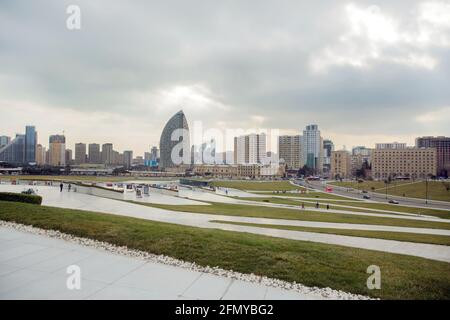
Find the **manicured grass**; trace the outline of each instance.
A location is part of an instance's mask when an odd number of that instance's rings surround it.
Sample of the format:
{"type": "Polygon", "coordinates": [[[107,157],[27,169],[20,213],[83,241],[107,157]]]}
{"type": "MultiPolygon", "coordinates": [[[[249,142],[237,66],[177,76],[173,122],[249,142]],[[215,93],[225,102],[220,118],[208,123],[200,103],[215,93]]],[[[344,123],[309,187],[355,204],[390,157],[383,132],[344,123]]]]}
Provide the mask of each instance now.
{"type": "MultiPolygon", "coordinates": [[[[340,196],[338,195],[327,193],[318,192],[298,193],[286,193],[266,192],[256,193],[259,195],[267,195],[282,196],[310,199],[310,198],[317,199],[342,200],[353,200],[349,198],[340,196]]],[[[359,199],[354,199],[354,202],[355,201],[362,201],[359,199]]]]}
{"type": "Polygon", "coordinates": [[[304,190],[304,187],[292,185],[289,181],[260,181],[262,182],[256,181],[229,181],[214,181],[210,183],[211,186],[218,187],[232,188],[241,190],[262,191],[285,191],[300,190],[304,190]]]}
{"type": "MultiPolygon", "coordinates": [[[[342,210],[357,212],[384,213],[375,211],[365,210],[364,209],[384,210],[402,213],[406,213],[426,215],[433,216],[445,219],[450,219],[450,211],[446,210],[443,210],[424,208],[403,206],[380,203],[366,202],[362,201],[358,202],[348,202],[341,201],[337,202],[329,202],[329,209],[342,210]]],[[[300,207],[302,202],[300,199],[296,200],[275,197],[267,198],[256,197],[249,198],[246,197],[238,199],[261,202],[267,202],[279,204],[286,204],[300,207]]],[[[304,202],[305,207],[315,207],[316,199],[306,199],[303,201],[310,201],[310,203],[304,202]]],[[[327,203],[327,199],[322,199],[319,203],[319,207],[325,209],[327,203]]]]}
{"type": "Polygon", "coordinates": [[[450,229],[450,223],[393,218],[333,213],[319,212],[303,210],[268,207],[260,206],[235,204],[215,203],[210,203],[210,205],[173,205],[157,204],[129,201],[136,204],[175,211],[210,214],[219,215],[240,216],[265,218],[327,222],[347,223],[368,224],[394,226],[443,229],[450,229]]]}
{"type": "MultiPolygon", "coordinates": [[[[426,198],[426,181],[418,181],[414,183],[410,181],[402,181],[398,182],[394,181],[387,185],[387,190],[389,195],[401,196],[424,199],[426,198]]],[[[450,186],[450,182],[432,181],[428,181],[428,199],[444,201],[450,201],[450,190],[446,190],[450,186]]],[[[380,181],[366,181],[362,183],[352,182],[334,182],[331,184],[357,189],[362,190],[372,191],[372,187],[375,188],[374,192],[385,194],[386,191],[384,182],[380,181]]]]}
{"type": "Polygon", "coordinates": [[[443,245],[450,245],[450,236],[437,235],[421,234],[397,232],[379,231],[356,230],[328,228],[321,228],[297,226],[276,225],[270,224],[264,224],[250,223],[216,220],[212,220],[212,222],[257,227],[299,231],[331,234],[360,237],[393,240],[420,243],[425,243],[443,245]]]}
{"type": "Polygon", "coordinates": [[[387,299],[450,299],[450,264],[421,258],[339,246],[274,238],[243,233],[188,227],[133,218],[76,210],[56,208],[18,203],[0,202],[0,220],[13,221],[46,229],[52,229],[78,236],[90,238],[157,254],[163,254],[204,265],[216,266],[245,273],[254,273],[293,282],[294,281],[310,286],[327,287],[387,299]],[[382,290],[368,290],[366,286],[367,274],[367,267],[374,264],[379,265],[382,273],[382,290]]]}

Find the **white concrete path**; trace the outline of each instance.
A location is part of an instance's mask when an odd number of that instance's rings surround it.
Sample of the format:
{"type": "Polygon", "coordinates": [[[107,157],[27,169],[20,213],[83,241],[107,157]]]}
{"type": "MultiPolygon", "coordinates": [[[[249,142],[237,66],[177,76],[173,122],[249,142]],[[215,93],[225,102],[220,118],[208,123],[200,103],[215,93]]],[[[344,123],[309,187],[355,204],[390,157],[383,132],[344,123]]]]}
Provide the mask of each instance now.
{"type": "Polygon", "coordinates": [[[95,300],[108,299],[135,299],[139,300],[150,299],[210,299],[214,300],[221,299],[259,299],[323,299],[323,296],[315,294],[304,294],[291,290],[286,290],[199,272],[187,269],[115,254],[65,241],[27,233],[0,226],[0,299],[91,299],[95,300]],[[66,283],[68,278],[67,269],[71,265],[78,265],[81,271],[81,290],[68,290],[66,283]]]}
{"type": "MultiPolygon", "coordinates": [[[[39,187],[39,194],[43,196],[43,205],[66,208],[94,211],[151,220],[205,228],[213,228],[225,230],[251,233],[289,239],[340,245],[358,248],[410,255],[436,260],[450,262],[450,246],[414,243],[370,238],[343,236],[337,235],[295,231],[215,223],[210,220],[221,220],[265,224],[282,224],[291,223],[291,225],[306,223],[305,221],[293,220],[255,218],[232,216],[188,213],[172,211],[149,207],[116,200],[98,197],[67,191],[61,192],[55,187],[39,187]]],[[[382,230],[383,226],[361,225],[351,225],[347,225],[355,230],[358,226],[364,230],[382,230]]],[[[19,192],[24,186],[0,185],[0,191],[12,191],[19,192]]],[[[411,228],[406,229],[399,227],[387,227],[386,231],[411,232],[411,228]]],[[[338,223],[334,224],[330,223],[325,227],[343,227],[338,223]]],[[[436,229],[421,229],[422,233],[427,232],[436,232],[436,229]]],[[[321,222],[316,222],[315,226],[324,226],[321,222]]],[[[447,230],[441,230],[444,234],[447,230]]]]}

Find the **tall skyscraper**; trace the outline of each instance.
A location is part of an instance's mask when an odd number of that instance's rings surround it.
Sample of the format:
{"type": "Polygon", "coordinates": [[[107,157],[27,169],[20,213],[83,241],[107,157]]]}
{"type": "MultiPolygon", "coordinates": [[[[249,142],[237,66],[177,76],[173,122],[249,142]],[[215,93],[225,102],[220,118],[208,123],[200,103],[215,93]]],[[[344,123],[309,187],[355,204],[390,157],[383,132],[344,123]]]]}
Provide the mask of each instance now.
{"type": "Polygon", "coordinates": [[[240,136],[234,139],[234,144],[235,155],[234,155],[237,164],[265,164],[267,156],[266,147],[266,134],[262,133],[263,134],[252,134],[240,136]]]}
{"type": "Polygon", "coordinates": [[[173,116],[172,116],[163,129],[160,140],[160,168],[170,168],[182,164],[188,164],[190,161],[190,144],[189,129],[187,121],[183,111],[179,111],[173,116]]]}
{"type": "Polygon", "coordinates": [[[103,162],[101,160],[100,145],[95,143],[91,143],[88,147],[88,151],[89,155],[88,154],[89,159],[89,163],[94,164],[99,164],[103,162]]]}
{"type": "Polygon", "coordinates": [[[323,169],[325,173],[326,173],[330,172],[331,168],[331,154],[334,150],[334,144],[331,140],[327,139],[323,140],[323,169]]]}
{"type": "Polygon", "coordinates": [[[113,164],[115,159],[114,155],[113,144],[111,143],[106,143],[102,145],[101,158],[101,162],[104,164],[113,164]]]}
{"type": "Polygon", "coordinates": [[[37,144],[36,151],[36,163],[39,165],[45,165],[46,163],[46,148],[40,144],[37,144]]]}
{"type": "Polygon", "coordinates": [[[35,163],[36,161],[36,152],[37,138],[37,134],[34,126],[26,126],[25,137],[25,142],[24,159],[24,163],[35,163]]]}
{"type": "Polygon", "coordinates": [[[0,148],[0,161],[8,162],[16,164],[23,164],[24,160],[25,140],[25,135],[21,134],[17,134],[15,138],[8,144],[0,148]]]}
{"type": "Polygon", "coordinates": [[[450,137],[438,136],[440,137],[434,137],[428,136],[430,137],[420,137],[416,139],[416,147],[421,148],[427,148],[431,147],[436,149],[437,153],[436,158],[437,156],[437,174],[442,177],[446,177],[450,176],[450,137]]]}
{"type": "Polygon", "coordinates": [[[65,166],[66,164],[66,151],[65,144],[66,140],[64,135],[51,135],[49,138],[49,164],[55,166],[65,166]]]}
{"type": "Polygon", "coordinates": [[[75,164],[77,164],[77,165],[86,163],[86,144],[82,143],[76,143],[75,146],[75,164]]]}
{"type": "Polygon", "coordinates": [[[73,163],[73,151],[70,149],[66,149],[65,152],[65,165],[72,165],[73,163]]]}
{"type": "Polygon", "coordinates": [[[317,125],[313,124],[307,126],[303,133],[303,156],[306,164],[309,168],[314,169],[317,173],[321,172],[323,167],[322,163],[323,149],[322,139],[317,125]]]}
{"type": "Polygon", "coordinates": [[[123,152],[123,164],[124,164],[126,168],[131,168],[133,161],[133,151],[128,150],[123,152]]]}
{"type": "Polygon", "coordinates": [[[279,136],[278,147],[278,153],[279,159],[285,163],[289,169],[293,170],[297,170],[301,168],[304,164],[302,150],[302,136],[300,135],[288,136],[290,135],[279,136]]]}
{"type": "Polygon", "coordinates": [[[154,145],[151,149],[151,159],[149,160],[156,161],[157,161],[159,157],[159,151],[157,147],[155,146],[154,145]]]}

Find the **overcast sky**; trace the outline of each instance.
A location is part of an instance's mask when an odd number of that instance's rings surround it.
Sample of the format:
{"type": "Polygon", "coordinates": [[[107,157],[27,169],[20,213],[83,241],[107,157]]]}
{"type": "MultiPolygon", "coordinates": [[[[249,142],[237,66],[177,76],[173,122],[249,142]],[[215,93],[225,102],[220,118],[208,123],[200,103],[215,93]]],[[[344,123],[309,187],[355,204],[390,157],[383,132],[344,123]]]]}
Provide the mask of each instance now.
{"type": "Polygon", "coordinates": [[[351,1],[332,0],[306,1],[259,0],[213,1],[182,0],[176,1],[121,1],[115,0],[58,1],[0,0],[0,133],[12,136],[29,124],[37,125],[40,143],[48,146],[48,135],[64,131],[70,148],[77,142],[113,142],[117,150],[131,149],[140,154],[159,144],[159,136],[166,121],[179,109],[183,109],[190,124],[201,120],[204,128],[277,128],[283,133],[300,133],[307,124],[318,123],[324,138],[332,138],[337,149],[359,145],[373,146],[375,142],[403,141],[412,144],[418,135],[450,135],[450,0],[424,1],[407,0],[351,1]],[[81,8],[81,30],[70,30],[66,28],[67,7],[74,4],[81,8]]]}

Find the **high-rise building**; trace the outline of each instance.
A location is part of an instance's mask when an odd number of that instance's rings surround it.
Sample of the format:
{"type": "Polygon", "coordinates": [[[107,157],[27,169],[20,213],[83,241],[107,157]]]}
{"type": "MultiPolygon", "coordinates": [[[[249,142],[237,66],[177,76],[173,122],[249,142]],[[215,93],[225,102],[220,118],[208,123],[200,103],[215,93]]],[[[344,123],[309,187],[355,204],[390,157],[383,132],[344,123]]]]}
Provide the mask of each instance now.
{"type": "Polygon", "coordinates": [[[288,135],[279,136],[278,147],[278,156],[280,160],[284,162],[288,169],[297,170],[303,167],[304,165],[302,149],[302,135],[294,135],[292,136],[288,135]]]}
{"type": "Polygon", "coordinates": [[[331,151],[331,162],[330,173],[332,178],[337,179],[343,179],[351,177],[351,157],[349,152],[345,150],[340,150],[338,151],[331,151]]]}
{"type": "Polygon", "coordinates": [[[115,159],[114,155],[113,144],[111,143],[106,143],[102,145],[101,156],[101,162],[104,164],[109,164],[107,165],[113,164],[115,159]]]}
{"type": "Polygon", "coordinates": [[[399,147],[386,148],[381,146],[374,149],[372,155],[372,177],[378,180],[383,180],[391,178],[396,178],[400,177],[416,179],[424,179],[430,176],[435,176],[437,172],[437,152],[435,148],[399,147]]]}
{"type": "Polygon", "coordinates": [[[133,151],[128,150],[123,152],[123,157],[124,159],[123,164],[124,164],[126,168],[131,168],[133,161],[133,151]]]}
{"type": "Polygon", "coordinates": [[[66,164],[66,151],[65,144],[66,140],[64,135],[51,135],[49,138],[49,157],[48,162],[50,165],[57,166],[65,166],[66,164]]]}
{"type": "Polygon", "coordinates": [[[75,164],[77,164],[77,165],[86,163],[86,156],[87,158],[86,151],[86,144],[84,143],[76,143],[75,146],[75,164]]]}
{"type": "Polygon", "coordinates": [[[94,164],[99,164],[103,162],[101,160],[100,145],[95,143],[91,143],[88,147],[88,151],[89,163],[94,164]]]}
{"type": "Polygon", "coordinates": [[[330,172],[331,168],[331,154],[334,150],[334,144],[331,140],[327,139],[323,140],[323,169],[324,173],[326,173],[330,172]]]}
{"type": "Polygon", "coordinates": [[[189,129],[187,121],[183,111],[179,111],[173,116],[169,120],[166,124],[162,132],[160,140],[160,168],[170,168],[182,164],[188,164],[190,161],[190,144],[189,129]]]}
{"type": "Polygon", "coordinates": [[[0,161],[8,162],[18,164],[23,164],[24,160],[25,142],[25,135],[21,134],[16,134],[16,137],[6,145],[0,148],[0,161]]]}
{"type": "Polygon", "coordinates": [[[237,164],[265,164],[267,159],[266,146],[266,136],[265,132],[260,134],[252,134],[235,137],[234,142],[235,158],[237,164]]]}
{"type": "Polygon", "coordinates": [[[24,163],[35,163],[36,161],[36,152],[37,138],[37,134],[34,126],[26,126],[25,137],[25,142],[24,159],[24,163]]]}
{"type": "Polygon", "coordinates": [[[159,151],[157,147],[155,146],[154,145],[151,149],[151,156],[150,160],[155,161],[157,161],[159,157],[159,151]]]}
{"type": "MultiPolygon", "coordinates": [[[[366,146],[357,146],[352,148],[352,155],[356,156],[359,155],[370,157],[373,149],[365,147],[366,146]]],[[[391,144],[380,144],[380,147],[385,148],[386,146],[393,145],[391,144]]]]}
{"type": "MultiPolygon", "coordinates": [[[[357,146],[352,148],[351,163],[351,167],[352,175],[357,175],[358,170],[362,169],[364,165],[369,167],[371,166],[373,149],[365,147],[366,146],[357,146]]],[[[380,144],[380,147],[383,148],[390,145],[393,146],[392,144],[380,144]]]]}
{"type": "Polygon", "coordinates": [[[65,152],[65,165],[72,165],[73,163],[73,151],[70,149],[66,149],[65,152]]]}
{"type": "Polygon", "coordinates": [[[46,163],[46,148],[40,144],[37,144],[36,149],[36,163],[39,165],[45,165],[46,163]]]}
{"type": "Polygon", "coordinates": [[[391,143],[376,143],[376,149],[403,149],[407,147],[406,144],[407,143],[402,143],[395,142],[391,143]]]}
{"type": "Polygon", "coordinates": [[[450,137],[445,137],[441,136],[435,137],[428,136],[430,137],[420,137],[416,139],[416,147],[421,148],[430,148],[428,147],[436,148],[437,154],[437,174],[442,177],[446,177],[450,176],[450,137]]]}
{"type": "Polygon", "coordinates": [[[0,136],[0,149],[7,145],[11,142],[11,138],[8,136],[0,136]]]}
{"type": "Polygon", "coordinates": [[[323,144],[319,129],[317,125],[313,124],[307,126],[303,133],[303,157],[306,165],[318,173],[322,172],[323,164],[323,144]]]}

